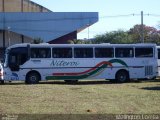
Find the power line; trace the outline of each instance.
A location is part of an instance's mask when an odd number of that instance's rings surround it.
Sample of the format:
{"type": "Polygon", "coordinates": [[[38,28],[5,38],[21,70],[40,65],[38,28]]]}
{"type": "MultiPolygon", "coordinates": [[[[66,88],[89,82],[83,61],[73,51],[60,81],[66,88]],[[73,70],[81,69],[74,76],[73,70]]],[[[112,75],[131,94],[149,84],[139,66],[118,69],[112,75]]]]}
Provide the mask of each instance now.
{"type": "Polygon", "coordinates": [[[159,17],[160,17],[160,14],[148,14],[148,16],[159,17]]]}
{"type": "Polygon", "coordinates": [[[103,16],[98,18],[111,18],[124,17],[129,17],[134,15],[132,14],[127,14],[125,15],[119,15],[107,16],[103,16]]]}
{"type": "MultiPolygon", "coordinates": [[[[117,18],[124,17],[128,17],[141,16],[141,14],[137,14],[133,13],[131,14],[126,14],[120,15],[106,16],[102,16],[98,18],[117,18]]],[[[143,14],[143,16],[149,16],[156,17],[160,17],[160,14],[151,14],[147,13],[149,14],[143,14]]]]}

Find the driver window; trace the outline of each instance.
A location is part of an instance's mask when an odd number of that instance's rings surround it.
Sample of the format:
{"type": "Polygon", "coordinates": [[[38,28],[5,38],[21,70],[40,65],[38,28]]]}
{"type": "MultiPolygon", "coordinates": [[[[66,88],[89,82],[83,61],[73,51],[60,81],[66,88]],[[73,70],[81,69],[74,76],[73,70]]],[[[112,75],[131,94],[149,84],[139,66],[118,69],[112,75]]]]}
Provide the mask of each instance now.
{"type": "Polygon", "coordinates": [[[27,52],[27,48],[15,48],[11,49],[10,53],[9,57],[10,55],[9,60],[10,61],[9,64],[23,65],[27,60],[28,53],[27,52]]]}

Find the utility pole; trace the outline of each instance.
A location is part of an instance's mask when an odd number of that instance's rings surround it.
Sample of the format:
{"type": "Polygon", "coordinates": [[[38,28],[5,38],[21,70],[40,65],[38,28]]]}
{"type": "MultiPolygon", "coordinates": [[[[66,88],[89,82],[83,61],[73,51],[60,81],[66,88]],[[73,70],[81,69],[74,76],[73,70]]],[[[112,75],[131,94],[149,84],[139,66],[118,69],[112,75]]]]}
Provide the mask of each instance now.
{"type": "Polygon", "coordinates": [[[2,0],[2,5],[3,19],[3,57],[5,53],[5,43],[6,39],[5,34],[5,5],[4,0],[2,0]]]}
{"type": "MultiPolygon", "coordinates": [[[[23,3],[24,5],[24,0],[21,0],[21,12],[24,12],[24,6],[23,3]]],[[[21,42],[24,43],[24,35],[21,35],[21,42]]]]}
{"type": "Polygon", "coordinates": [[[141,42],[144,43],[144,31],[143,18],[143,11],[141,11],[141,42]]]}
{"type": "Polygon", "coordinates": [[[8,35],[8,48],[11,44],[10,35],[10,27],[7,27],[8,35]]]}
{"type": "Polygon", "coordinates": [[[88,27],[88,41],[90,39],[89,32],[89,24],[88,27]]]}

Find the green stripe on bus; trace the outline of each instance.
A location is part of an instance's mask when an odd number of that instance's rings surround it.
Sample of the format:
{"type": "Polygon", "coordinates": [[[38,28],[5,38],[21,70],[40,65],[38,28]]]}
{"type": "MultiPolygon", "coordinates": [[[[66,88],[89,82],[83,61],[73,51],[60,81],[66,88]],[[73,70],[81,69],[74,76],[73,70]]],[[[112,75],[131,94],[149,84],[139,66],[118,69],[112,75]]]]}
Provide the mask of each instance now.
{"type": "MultiPolygon", "coordinates": [[[[108,64],[104,64],[100,67],[96,67],[98,68],[96,69],[95,70],[88,73],[82,74],[84,75],[72,76],[47,76],[46,79],[49,80],[54,80],[54,79],[58,80],[65,79],[63,80],[67,79],[65,80],[70,79],[84,79],[92,76],[93,75],[98,74],[96,73],[100,72],[105,68],[107,68],[108,64]]],[[[124,65],[126,67],[128,67],[128,65],[123,61],[119,59],[113,59],[107,62],[114,63],[118,63],[124,65]]]]}

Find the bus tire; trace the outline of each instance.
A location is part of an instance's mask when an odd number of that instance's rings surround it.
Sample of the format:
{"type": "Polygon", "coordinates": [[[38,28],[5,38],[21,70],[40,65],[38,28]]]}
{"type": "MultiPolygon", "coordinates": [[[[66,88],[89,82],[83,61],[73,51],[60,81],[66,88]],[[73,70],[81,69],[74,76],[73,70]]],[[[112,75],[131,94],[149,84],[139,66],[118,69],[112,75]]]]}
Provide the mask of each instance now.
{"type": "Polygon", "coordinates": [[[26,79],[25,83],[28,84],[35,84],[39,83],[40,80],[40,76],[38,72],[29,72],[26,77],[26,79]]]}
{"type": "Polygon", "coordinates": [[[124,70],[121,70],[117,72],[116,75],[116,82],[120,83],[124,83],[128,81],[129,81],[129,75],[128,71],[124,70]]]}

